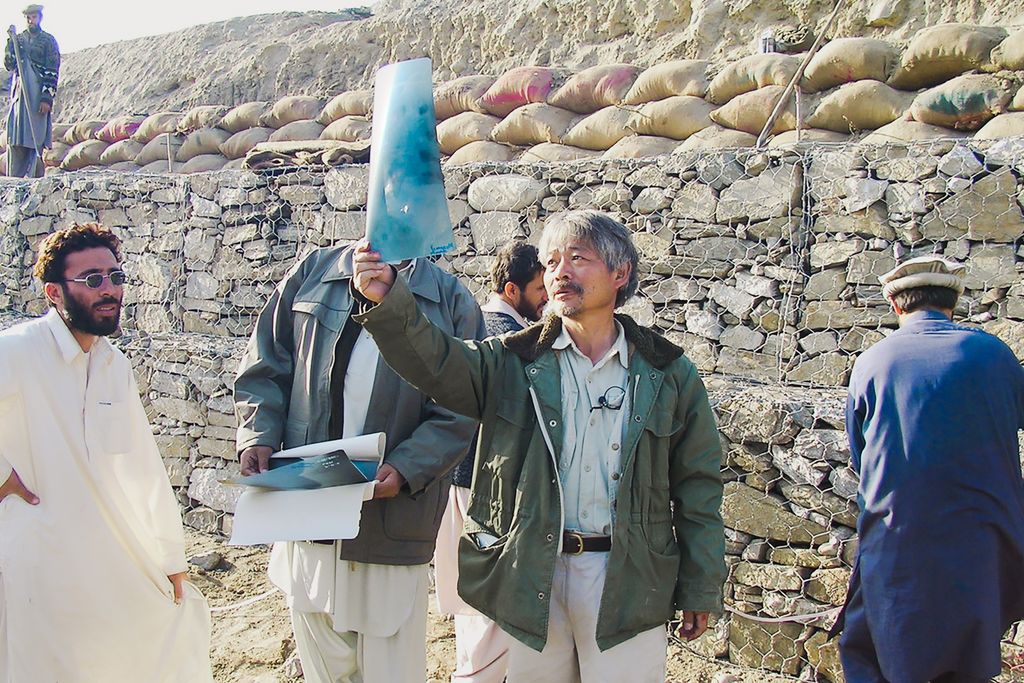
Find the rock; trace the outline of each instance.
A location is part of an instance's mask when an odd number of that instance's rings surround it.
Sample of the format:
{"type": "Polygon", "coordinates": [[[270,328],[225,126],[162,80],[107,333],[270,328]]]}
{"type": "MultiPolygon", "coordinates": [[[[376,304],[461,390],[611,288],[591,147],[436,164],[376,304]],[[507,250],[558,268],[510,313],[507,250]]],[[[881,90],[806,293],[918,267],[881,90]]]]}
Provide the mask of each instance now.
{"type": "Polygon", "coordinates": [[[805,581],[811,576],[811,570],[800,567],[782,565],[764,564],[744,561],[737,564],[733,569],[732,578],[734,582],[744,585],[758,587],[769,590],[789,590],[798,591],[803,589],[805,581]]]}
{"type": "Polygon", "coordinates": [[[973,290],[1008,287],[1016,283],[1020,277],[1016,269],[1016,258],[1013,247],[1009,245],[976,244],[972,246],[969,259],[968,268],[963,280],[966,289],[973,290]]]}
{"type": "Polygon", "coordinates": [[[1003,318],[993,320],[982,325],[983,330],[1000,338],[1003,342],[1007,344],[1018,359],[1024,362],[1024,323],[1003,318]]]}
{"type": "Polygon", "coordinates": [[[747,178],[736,181],[721,191],[716,216],[717,221],[724,223],[736,223],[744,220],[755,221],[784,216],[791,213],[793,209],[799,207],[800,173],[796,166],[787,164],[766,170],[755,178],[747,178]]]}
{"type": "Polygon", "coordinates": [[[633,233],[633,240],[634,244],[640,253],[642,258],[651,261],[663,260],[666,256],[670,255],[672,247],[672,242],[653,233],[643,232],[633,233]]]}
{"type": "Polygon", "coordinates": [[[707,223],[714,222],[718,204],[718,200],[712,188],[705,184],[692,182],[684,185],[677,191],[671,205],[670,216],[707,223]]]}
{"type": "Polygon", "coordinates": [[[895,259],[890,252],[870,251],[865,251],[854,255],[849,259],[846,278],[849,283],[878,285],[880,276],[893,269],[896,265],[895,259]]]}
{"type": "Polygon", "coordinates": [[[840,606],[845,604],[850,578],[850,570],[843,568],[834,568],[830,569],[815,569],[806,586],[806,593],[810,597],[829,604],[840,606]]]}
{"type": "Polygon", "coordinates": [[[798,382],[807,382],[832,386],[843,386],[847,382],[849,367],[849,357],[839,353],[824,353],[799,364],[785,373],[787,381],[798,382]]]}
{"type": "Polygon", "coordinates": [[[921,230],[925,238],[936,240],[950,240],[966,235],[970,240],[1000,242],[1014,242],[1024,231],[1024,216],[1015,199],[1017,190],[1016,179],[1010,169],[1003,168],[991,174],[983,177],[966,190],[957,193],[937,203],[934,211],[924,219],[921,230]]]}
{"type": "Polygon", "coordinates": [[[764,342],[765,336],[760,332],[741,325],[742,326],[731,327],[725,330],[720,336],[719,340],[722,345],[733,348],[754,351],[761,347],[764,342]]]}
{"type": "Polygon", "coordinates": [[[644,215],[652,214],[667,208],[672,205],[672,199],[663,188],[649,187],[641,190],[637,197],[633,200],[631,207],[634,213],[644,215]]]}
{"type": "Polygon", "coordinates": [[[734,613],[731,618],[729,659],[731,663],[754,669],[765,669],[795,676],[799,672],[803,645],[800,639],[804,626],[794,623],[766,624],[747,619],[734,613]]]}
{"type": "Polygon", "coordinates": [[[814,486],[819,485],[827,479],[830,473],[831,469],[825,461],[811,461],[793,454],[792,450],[778,446],[773,446],[771,450],[773,464],[785,475],[796,482],[810,484],[814,486]]]}
{"type": "Polygon", "coordinates": [[[924,215],[927,209],[923,187],[918,183],[910,183],[894,182],[886,189],[885,200],[889,213],[910,214],[924,215]]]}
{"type": "Polygon", "coordinates": [[[221,512],[204,507],[198,507],[186,511],[183,515],[183,523],[187,526],[208,534],[217,534],[220,530],[220,521],[222,516],[221,512]]]}
{"type": "MultiPolygon", "coordinates": [[[[707,631],[700,637],[686,644],[687,648],[701,656],[711,659],[724,657],[728,654],[729,646],[729,620],[712,615],[709,619],[709,625],[707,631]]],[[[724,680],[720,683],[732,683],[728,680],[724,680]]]]}
{"type": "Polygon", "coordinates": [[[832,484],[832,489],[835,494],[849,500],[856,500],[859,486],[859,478],[853,470],[847,467],[835,470],[830,474],[829,479],[832,484]]]}
{"type": "Polygon", "coordinates": [[[850,454],[846,434],[842,431],[830,429],[807,429],[800,432],[794,442],[794,452],[801,457],[811,460],[827,460],[835,462],[846,463],[850,462],[850,454]]]}
{"type": "Polygon", "coordinates": [[[474,245],[478,254],[491,253],[520,235],[520,213],[501,211],[484,212],[469,216],[470,228],[472,232],[474,245]]]}
{"type": "Polygon", "coordinates": [[[845,183],[846,195],[843,201],[843,206],[847,213],[853,213],[867,208],[884,197],[889,184],[887,181],[868,178],[846,178],[845,183]]]}
{"type": "Polygon", "coordinates": [[[783,547],[784,548],[772,548],[769,553],[768,560],[776,564],[791,565],[813,569],[838,567],[842,564],[840,558],[824,556],[811,549],[783,547]]]}
{"type": "Polygon", "coordinates": [[[293,185],[282,187],[278,190],[278,194],[282,200],[293,205],[316,205],[322,203],[324,196],[324,192],[320,187],[307,185],[293,185]]]}
{"type": "Polygon", "coordinates": [[[846,526],[856,527],[859,512],[856,504],[852,501],[820,489],[815,486],[782,481],[779,486],[781,493],[789,500],[809,509],[824,515],[832,520],[846,526]]]}
{"type": "Polygon", "coordinates": [[[889,306],[854,306],[848,303],[836,301],[809,301],[806,306],[804,316],[804,326],[808,329],[814,330],[829,329],[843,329],[855,327],[872,327],[876,328],[884,326],[895,327],[898,321],[895,315],[889,306]]]}
{"type": "Polygon", "coordinates": [[[181,435],[175,435],[159,434],[154,437],[161,455],[167,461],[182,459],[187,460],[189,456],[190,444],[188,437],[181,435]]]}
{"type": "Polygon", "coordinates": [[[671,277],[664,280],[660,280],[651,285],[644,286],[642,290],[645,296],[654,304],[665,304],[676,301],[703,301],[706,297],[706,291],[693,279],[679,277],[671,277]]]}
{"type": "Polygon", "coordinates": [[[220,480],[237,475],[237,470],[206,468],[196,468],[192,473],[187,495],[192,499],[198,501],[206,507],[223,512],[234,513],[237,500],[241,493],[241,487],[228,486],[221,484],[220,480]]]}
{"type": "Polygon", "coordinates": [[[723,519],[728,527],[762,538],[790,543],[812,543],[824,541],[828,536],[828,530],[815,522],[801,518],[785,509],[776,499],[741,483],[731,482],[725,484],[725,489],[722,506],[723,519]]]}
{"type": "Polygon", "coordinates": [[[760,258],[767,254],[765,247],[754,242],[730,237],[709,237],[696,239],[683,243],[676,251],[682,255],[694,257],[703,261],[707,260],[729,262],[752,260],[760,258]]]}
{"type": "Polygon", "coordinates": [[[178,399],[161,397],[153,400],[152,405],[153,409],[159,414],[165,417],[182,422],[201,425],[205,424],[205,419],[198,406],[189,401],[178,399]]]}
{"type": "Polygon", "coordinates": [[[29,237],[33,236],[49,234],[53,229],[53,220],[46,216],[36,216],[38,217],[28,218],[23,220],[18,223],[18,230],[21,234],[29,237]]]}
{"type": "Polygon", "coordinates": [[[324,235],[326,239],[333,241],[353,241],[359,239],[365,234],[368,214],[364,211],[332,211],[328,209],[322,209],[317,211],[314,225],[316,230],[324,235]]]}
{"type": "Polygon", "coordinates": [[[778,372],[775,367],[775,357],[762,353],[726,347],[721,349],[716,367],[717,372],[726,375],[746,378],[766,382],[772,382],[778,380],[778,372]]]}
{"type": "Polygon", "coordinates": [[[212,552],[206,554],[189,558],[189,563],[206,572],[214,571],[223,565],[224,556],[217,552],[212,552]]]}
{"type": "Polygon", "coordinates": [[[602,210],[616,209],[625,206],[632,200],[632,194],[629,188],[613,183],[606,183],[598,185],[581,187],[569,197],[569,207],[583,209],[588,208],[602,210]]]}
{"type": "Polygon", "coordinates": [[[755,302],[755,298],[749,294],[734,287],[731,287],[720,282],[714,282],[709,289],[709,297],[723,308],[741,320],[745,319],[751,311],[755,302]]]}
{"type": "Polygon", "coordinates": [[[863,251],[866,245],[864,241],[859,239],[843,241],[818,241],[810,248],[810,267],[815,270],[828,268],[834,266],[847,264],[851,257],[863,251]]]}
{"type": "MultiPolygon", "coordinates": [[[[874,0],[872,5],[866,16],[866,25],[873,28],[893,27],[902,23],[906,15],[907,9],[907,0],[874,0]]],[[[842,680],[832,679],[832,683],[842,683],[842,680]]]]}
{"type": "Polygon", "coordinates": [[[836,334],[831,331],[814,332],[800,339],[799,344],[801,349],[810,356],[814,356],[823,353],[835,351],[838,349],[838,340],[836,334]]]}
{"type": "Polygon", "coordinates": [[[841,335],[840,342],[840,348],[844,351],[851,353],[859,353],[865,350],[885,337],[885,335],[878,331],[855,327],[841,335]]]}
{"type": "Polygon", "coordinates": [[[760,275],[755,275],[745,270],[738,270],[734,276],[736,280],[736,287],[741,290],[755,297],[776,298],[779,294],[779,284],[776,280],[760,275]]]}
{"type": "Polygon", "coordinates": [[[745,170],[741,164],[737,162],[733,154],[709,154],[698,157],[695,166],[698,178],[702,183],[720,191],[742,179],[747,178],[745,170]]]}
{"type": "Polygon", "coordinates": [[[217,297],[220,284],[218,280],[208,273],[201,271],[194,271],[188,275],[186,283],[186,296],[195,299],[213,299],[217,297]]]}
{"type": "Polygon", "coordinates": [[[225,228],[222,243],[226,246],[234,245],[257,239],[260,235],[260,226],[254,222],[230,226],[225,228]]]}
{"type": "MultiPolygon", "coordinates": [[[[814,633],[805,643],[807,659],[817,675],[832,683],[846,683],[839,655],[838,637],[829,641],[827,632],[819,630],[814,633]]],[[[886,0],[894,5],[898,0],[886,0]]]]}
{"type": "Polygon", "coordinates": [[[366,207],[368,191],[368,166],[351,166],[332,169],[324,176],[324,191],[327,202],[337,210],[346,210],[366,207]]]}
{"type": "Polygon", "coordinates": [[[714,340],[719,340],[723,329],[718,317],[713,312],[690,305],[685,310],[685,322],[687,331],[699,336],[714,340]]]}
{"type": "MultiPolygon", "coordinates": [[[[903,182],[911,182],[921,180],[935,174],[938,162],[927,156],[921,155],[905,156],[893,156],[882,160],[874,165],[875,174],[879,179],[892,181],[896,183],[903,182]]],[[[897,150],[893,150],[894,155],[897,150]]]]}
{"type": "Polygon", "coordinates": [[[845,268],[831,268],[811,275],[804,286],[804,297],[809,300],[837,300],[847,285],[845,268]]]}
{"type": "Polygon", "coordinates": [[[635,296],[626,301],[624,305],[617,309],[617,313],[621,313],[632,317],[636,323],[643,327],[652,327],[655,323],[655,311],[653,303],[641,297],[635,296]]]}
{"type": "Polygon", "coordinates": [[[185,458],[171,458],[164,455],[164,464],[171,487],[183,487],[188,485],[190,474],[192,469],[189,461],[185,458]]]}
{"type": "Polygon", "coordinates": [[[624,182],[628,185],[643,188],[655,187],[660,188],[668,188],[679,186],[679,181],[666,173],[662,168],[654,165],[646,165],[626,176],[624,182]]]}
{"type": "Polygon", "coordinates": [[[938,171],[948,176],[955,176],[963,178],[972,178],[984,171],[984,165],[972,149],[964,145],[957,145],[949,152],[940,159],[937,166],[938,171]]]}
{"type": "Polygon", "coordinates": [[[517,174],[504,174],[479,178],[471,183],[468,190],[468,203],[476,210],[481,212],[498,211],[518,212],[532,205],[537,204],[548,194],[546,182],[517,174]]]}

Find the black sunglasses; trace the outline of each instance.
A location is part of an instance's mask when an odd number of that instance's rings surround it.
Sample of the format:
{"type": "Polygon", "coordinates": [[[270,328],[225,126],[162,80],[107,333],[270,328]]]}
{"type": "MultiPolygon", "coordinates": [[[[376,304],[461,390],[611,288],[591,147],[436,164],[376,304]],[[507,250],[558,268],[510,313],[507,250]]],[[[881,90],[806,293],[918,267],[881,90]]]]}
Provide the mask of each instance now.
{"type": "Polygon", "coordinates": [[[104,279],[109,279],[112,286],[121,286],[125,284],[127,280],[127,276],[123,271],[117,270],[109,273],[110,274],[93,273],[81,278],[66,279],[64,282],[71,282],[84,283],[89,289],[98,289],[102,286],[104,279]]]}

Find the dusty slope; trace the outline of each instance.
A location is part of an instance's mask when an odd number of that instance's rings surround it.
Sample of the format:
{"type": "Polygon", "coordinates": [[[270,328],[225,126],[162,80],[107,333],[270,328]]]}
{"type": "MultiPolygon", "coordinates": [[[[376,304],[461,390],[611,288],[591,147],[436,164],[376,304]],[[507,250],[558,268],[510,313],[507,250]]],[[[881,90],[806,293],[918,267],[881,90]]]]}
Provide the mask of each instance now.
{"type": "MultiPolygon", "coordinates": [[[[620,60],[646,65],[668,58],[697,57],[720,59],[748,55],[765,28],[818,26],[829,13],[834,0],[385,0],[373,7],[374,17],[352,21],[350,14],[292,13],[246,18],[200,26],[161,36],[103,46],[68,55],[63,72],[60,119],[100,118],[128,111],[152,111],[208,103],[232,103],[298,93],[327,95],[369,84],[378,64],[424,55],[432,57],[441,81],[456,74],[497,72],[521,64],[549,64],[573,68],[620,60]]],[[[834,35],[869,35],[904,43],[918,28],[946,21],[962,21],[1010,26],[1024,24],[1024,8],[1018,0],[847,0],[834,35]],[[895,7],[890,27],[868,28],[867,18],[880,4],[895,7]]]]}

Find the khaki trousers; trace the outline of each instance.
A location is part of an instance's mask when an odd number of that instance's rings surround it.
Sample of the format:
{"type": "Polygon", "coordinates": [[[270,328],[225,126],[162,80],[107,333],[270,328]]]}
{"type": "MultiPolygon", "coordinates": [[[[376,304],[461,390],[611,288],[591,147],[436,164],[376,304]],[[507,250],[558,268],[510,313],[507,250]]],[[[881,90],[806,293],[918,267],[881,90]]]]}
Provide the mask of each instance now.
{"type": "Polygon", "coordinates": [[[508,683],[663,683],[665,679],[667,644],[667,632],[664,626],[653,628],[603,652],[599,650],[595,637],[601,597],[606,575],[608,553],[587,552],[577,556],[560,555],[556,561],[552,590],[547,644],[543,651],[538,652],[510,637],[508,683]]]}
{"type": "Polygon", "coordinates": [[[470,495],[469,488],[451,486],[448,503],[439,530],[434,558],[436,594],[439,612],[446,614],[453,614],[456,637],[456,666],[451,678],[452,683],[501,683],[506,677],[508,654],[508,636],[492,621],[462,601],[457,592],[458,572],[458,540],[462,533],[470,495]]]}
{"type": "Polygon", "coordinates": [[[388,637],[376,637],[352,631],[346,632],[334,631],[332,614],[290,610],[296,643],[306,683],[421,683],[425,680],[426,662],[425,646],[426,638],[427,590],[417,591],[411,615],[396,633],[388,637]]]}

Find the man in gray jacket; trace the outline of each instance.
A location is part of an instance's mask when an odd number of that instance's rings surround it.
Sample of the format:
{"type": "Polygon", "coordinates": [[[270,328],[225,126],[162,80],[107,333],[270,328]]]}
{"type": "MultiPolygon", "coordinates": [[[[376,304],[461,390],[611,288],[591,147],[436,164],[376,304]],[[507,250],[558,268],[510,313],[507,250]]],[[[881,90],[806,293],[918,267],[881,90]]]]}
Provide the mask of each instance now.
{"type": "MultiPolygon", "coordinates": [[[[387,448],[372,500],[364,504],[359,534],[354,540],[275,544],[270,560],[270,578],[286,593],[305,679],[310,682],[420,683],[424,681],[428,569],[447,496],[450,469],[466,454],[477,423],[440,407],[397,376],[381,359],[375,343],[352,318],[352,249],[337,247],[317,250],[303,260],[277,287],[257,321],[234,385],[238,422],[237,443],[243,474],[266,470],[273,450],[375,432],[387,434],[387,448]]],[[[419,259],[398,267],[428,319],[459,338],[483,339],[485,327],[478,307],[466,287],[428,261],[419,259]]]]}

